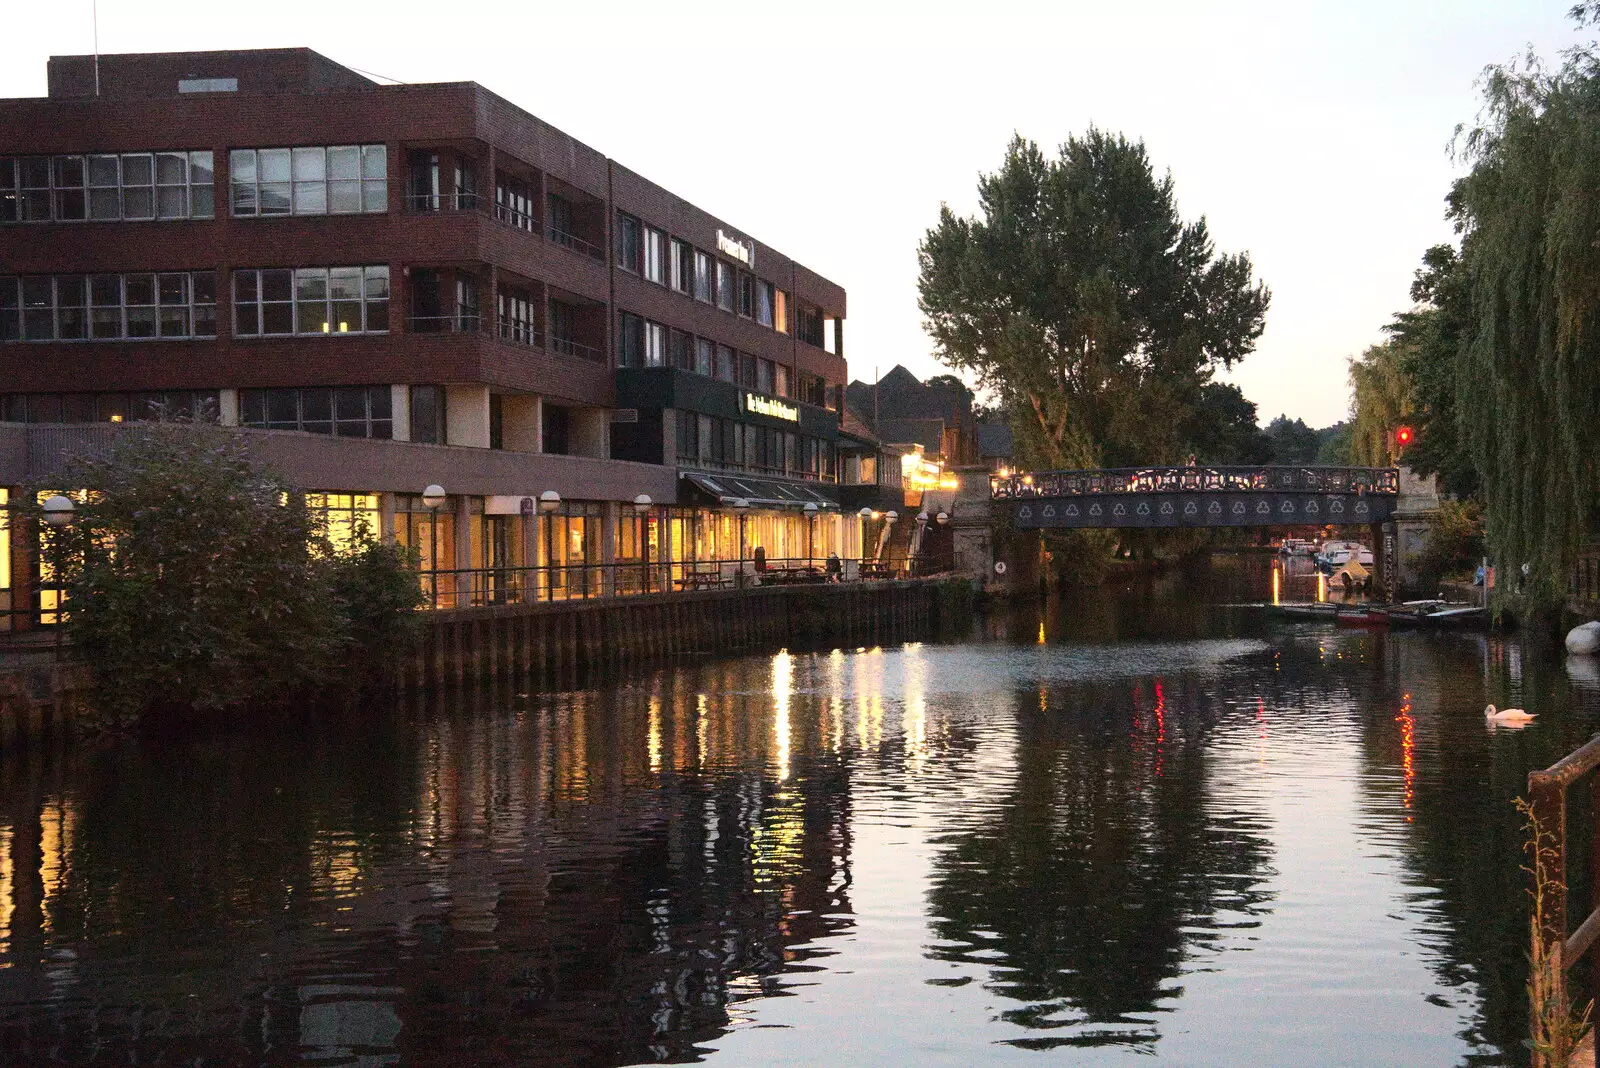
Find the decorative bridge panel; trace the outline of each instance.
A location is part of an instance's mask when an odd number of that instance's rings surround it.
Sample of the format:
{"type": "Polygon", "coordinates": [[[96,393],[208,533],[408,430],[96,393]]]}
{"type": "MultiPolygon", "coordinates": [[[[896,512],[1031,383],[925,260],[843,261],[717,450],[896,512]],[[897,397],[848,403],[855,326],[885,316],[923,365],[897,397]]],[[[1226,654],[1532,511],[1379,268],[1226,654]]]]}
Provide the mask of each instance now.
{"type": "Polygon", "coordinates": [[[1165,527],[1366,524],[1381,522],[1391,517],[1398,503],[1398,471],[1391,468],[1273,467],[1173,468],[1053,472],[995,477],[990,481],[993,500],[1010,502],[1016,527],[1165,527]]]}

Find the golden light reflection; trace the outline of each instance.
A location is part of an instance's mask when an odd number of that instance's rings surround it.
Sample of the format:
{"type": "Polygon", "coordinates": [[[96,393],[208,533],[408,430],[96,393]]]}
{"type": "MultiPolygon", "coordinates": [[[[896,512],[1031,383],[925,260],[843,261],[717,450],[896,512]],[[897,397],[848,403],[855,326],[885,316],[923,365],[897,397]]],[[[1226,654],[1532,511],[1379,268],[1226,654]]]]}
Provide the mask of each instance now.
{"type": "MultiPolygon", "coordinates": [[[[1415,762],[1415,719],[1412,713],[1412,705],[1409,694],[1405,694],[1399,713],[1395,718],[1401,727],[1402,765],[1403,776],[1404,804],[1407,809],[1412,809],[1414,794],[1415,762]]],[[[1408,813],[1406,821],[1411,822],[1415,817],[1408,813]]]]}
{"type": "Polygon", "coordinates": [[[696,731],[698,766],[703,768],[707,764],[708,748],[708,723],[709,715],[707,694],[699,692],[696,696],[696,731]]]}
{"type": "Polygon", "coordinates": [[[649,765],[651,773],[660,773],[662,761],[662,728],[661,701],[659,695],[652,693],[648,705],[648,735],[647,744],[649,765]]]}
{"type": "Polygon", "coordinates": [[[791,745],[790,705],[793,686],[793,658],[785,649],[773,657],[771,686],[774,697],[774,721],[773,725],[778,781],[786,781],[790,775],[791,745]]]}
{"type": "MultiPolygon", "coordinates": [[[[0,825],[0,955],[8,950],[11,937],[11,927],[15,904],[14,870],[12,856],[12,828],[0,825]]],[[[7,965],[0,965],[1,969],[7,965]]]]}
{"type": "Polygon", "coordinates": [[[1326,603],[1328,599],[1328,585],[1327,576],[1319,571],[1317,578],[1317,584],[1316,601],[1319,603],[1326,603]]]}
{"type": "Polygon", "coordinates": [[[926,664],[923,659],[921,645],[907,645],[904,652],[905,676],[905,701],[902,722],[902,729],[907,757],[910,762],[920,765],[927,755],[926,734],[927,721],[926,708],[926,664]]]}
{"type": "Polygon", "coordinates": [[[1281,588],[1282,574],[1276,562],[1274,562],[1272,569],[1272,603],[1275,607],[1281,603],[1281,588]]]}
{"type": "Polygon", "coordinates": [[[47,934],[55,932],[55,912],[66,884],[70,854],[75,840],[76,816],[75,806],[67,799],[44,804],[41,814],[41,856],[40,875],[43,888],[43,928],[47,934]]]}

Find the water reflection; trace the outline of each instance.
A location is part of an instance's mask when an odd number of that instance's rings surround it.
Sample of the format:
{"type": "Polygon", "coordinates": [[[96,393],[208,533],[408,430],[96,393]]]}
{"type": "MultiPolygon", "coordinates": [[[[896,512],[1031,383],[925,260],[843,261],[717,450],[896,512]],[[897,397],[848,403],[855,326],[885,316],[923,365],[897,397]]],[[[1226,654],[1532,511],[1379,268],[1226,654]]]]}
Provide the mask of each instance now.
{"type": "MultiPolygon", "coordinates": [[[[1272,595],[1268,562],[1217,560],[1210,567],[994,614],[968,643],[778,655],[681,668],[609,688],[554,695],[482,693],[348,721],[0,760],[0,1061],[20,1063],[613,1064],[708,1059],[733,1063],[989,1063],[1070,1047],[1075,1064],[1155,1057],[1175,1063],[1522,1063],[1524,899],[1514,798],[1527,773],[1589,738],[1600,710],[1600,686],[1561,660],[1532,657],[1513,639],[1281,626],[1237,605],[1272,595]],[[1489,700],[1540,714],[1528,731],[1489,732],[1480,711],[1489,700]]],[[[1312,577],[1282,572],[1282,598],[1307,599],[1312,577]]],[[[1587,894],[1589,857],[1578,851],[1573,890],[1587,894]]]]}

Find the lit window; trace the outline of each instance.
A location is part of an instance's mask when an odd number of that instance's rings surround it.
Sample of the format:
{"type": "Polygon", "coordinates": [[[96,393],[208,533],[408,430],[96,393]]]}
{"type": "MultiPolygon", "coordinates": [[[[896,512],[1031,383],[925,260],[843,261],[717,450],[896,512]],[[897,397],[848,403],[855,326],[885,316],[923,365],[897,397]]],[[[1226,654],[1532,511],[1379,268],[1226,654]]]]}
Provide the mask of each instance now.
{"type": "Polygon", "coordinates": [[[268,335],[318,335],[384,333],[389,329],[389,279],[387,265],[357,267],[245,270],[233,271],[235,324],[234,334],[241,337],[268,335]]]}

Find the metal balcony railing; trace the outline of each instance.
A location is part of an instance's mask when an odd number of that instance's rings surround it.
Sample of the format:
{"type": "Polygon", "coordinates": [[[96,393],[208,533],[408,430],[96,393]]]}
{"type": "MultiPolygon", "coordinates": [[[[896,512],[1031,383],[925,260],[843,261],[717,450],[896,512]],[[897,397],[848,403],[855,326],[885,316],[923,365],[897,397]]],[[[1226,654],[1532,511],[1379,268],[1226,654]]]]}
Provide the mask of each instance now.
{"type": "Polygon", "coordinates": [[[406,321],[408,332],[416,334],[469,333],[482,333],[485,329],[484,318],[477,312],[463,312],[452,314],[433,316],[409,316],[406,321]]]}
{"type": "Polygon", "coordinates": [[[547,232],[551,241],[597,260],[604,261],[606,257],[604,249],[566,230],[552,225],[547,232]]]}
{"type": "Polygon", "coordinates": [[[549,349],[558,354],[574,356],[593,361],[600,361],[604,359],[604,352],[602,348],[585,344],[563,336],[551,336],[549,340],[549,349]]]}
{"type": "Polygon", "coordinates": [[[486,206],[486,199],[478,193],[470,192],[447,193],[409,193],[403,198],[406,210],[419,213],[470,211],[484,211],[486,206]]]}

